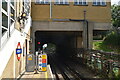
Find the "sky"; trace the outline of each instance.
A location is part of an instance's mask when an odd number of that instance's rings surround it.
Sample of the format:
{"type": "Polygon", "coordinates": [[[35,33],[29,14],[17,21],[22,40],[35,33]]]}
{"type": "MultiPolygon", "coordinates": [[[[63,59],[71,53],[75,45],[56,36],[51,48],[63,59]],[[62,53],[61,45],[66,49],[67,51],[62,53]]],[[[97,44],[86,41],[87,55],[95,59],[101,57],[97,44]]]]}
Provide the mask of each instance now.
{"type": "MultiPolygon", "coordinates": [[[[111,0],[111,4],[118,4],[118,3],[120,0],[111,0]]],[[[120,5],[120,4],[119,3],[119,5],[120,5]]]]}

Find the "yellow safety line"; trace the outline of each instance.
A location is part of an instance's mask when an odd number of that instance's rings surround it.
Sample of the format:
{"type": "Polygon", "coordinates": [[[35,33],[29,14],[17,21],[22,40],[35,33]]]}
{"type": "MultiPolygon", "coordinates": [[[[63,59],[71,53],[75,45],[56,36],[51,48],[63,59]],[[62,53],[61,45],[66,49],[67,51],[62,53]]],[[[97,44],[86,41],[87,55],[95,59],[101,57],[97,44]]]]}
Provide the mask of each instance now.
{"type": "Polygon", "coordinates": [[[48,80],[48,72],[46,70],[45,75],[46,80],[48,80]]]}

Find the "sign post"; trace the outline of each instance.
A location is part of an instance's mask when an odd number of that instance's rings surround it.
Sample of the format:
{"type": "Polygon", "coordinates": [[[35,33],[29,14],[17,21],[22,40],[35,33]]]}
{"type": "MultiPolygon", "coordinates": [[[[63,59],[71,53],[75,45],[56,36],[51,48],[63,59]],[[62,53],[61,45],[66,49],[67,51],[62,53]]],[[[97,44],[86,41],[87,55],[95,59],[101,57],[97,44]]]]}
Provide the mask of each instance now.
{"type": "Polygon", "coordinates": [[[35,72],[34,74],[38,74],[37,69],[38,71],[38,52],[36,52],[36,61],[35,72]]]}

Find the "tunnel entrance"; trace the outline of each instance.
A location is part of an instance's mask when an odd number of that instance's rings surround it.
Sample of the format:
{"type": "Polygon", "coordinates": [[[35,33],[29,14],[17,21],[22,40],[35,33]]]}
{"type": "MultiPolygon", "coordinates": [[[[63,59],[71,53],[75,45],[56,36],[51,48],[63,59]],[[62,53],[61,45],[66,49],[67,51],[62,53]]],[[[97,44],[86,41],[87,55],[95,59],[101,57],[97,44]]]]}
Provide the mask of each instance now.
{"type": "Polygon", "coordinates": [[[36,31],[35,34],[35,49],[36,51],[40,50],[38,49],[43,50],[43,45],[46,44],[52,45],[52,43],[55,47],[55,52],[48,52],[50,51],[46,49],[46,52],[49,53],[55,53],[60,56],[62,55],[63,56],[64,54],[64,57],[70,56],[74,55],[74,49],[78,48],[77,47],[77,43],[78,45],[77,37],[82,37],[82,32],[78,32],[68,31],[64,32],[66,31],[62,32],[56,31],[57,32],[47,31],[36,31]],[[39,43],[41,44],[38,44],[39,43]]]}

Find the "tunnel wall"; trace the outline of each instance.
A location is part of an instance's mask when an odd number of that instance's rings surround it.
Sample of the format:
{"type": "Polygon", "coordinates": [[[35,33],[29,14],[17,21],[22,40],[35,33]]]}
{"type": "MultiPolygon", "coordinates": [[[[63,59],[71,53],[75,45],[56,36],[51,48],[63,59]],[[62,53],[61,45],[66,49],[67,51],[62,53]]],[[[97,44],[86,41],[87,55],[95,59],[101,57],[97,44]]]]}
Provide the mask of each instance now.
{"type": "Polygon", "coordinates": [[[77,37],[77,48],[83,48],[82,44],[83,46],[83,38],[81,37],[77,37]]]}
{"type": "Polygon", "coordinates": [[[66,56],[64,55],[68,56],[74,53],[76,48],[77,48],[77,36],[80,36],[80,34],[82,39],[82,32],[81,31],[75,32],[77,31],[36,31],[35,34],[35,50],[38,50],[38,48],[42,47],[43,44],[50,43],[55,44],[57,48],[56,53],[59,53],[59,55],[63,55],[66,56]],[[40,42],[40,44],[36,44],[39,42],[40,42]]]}

